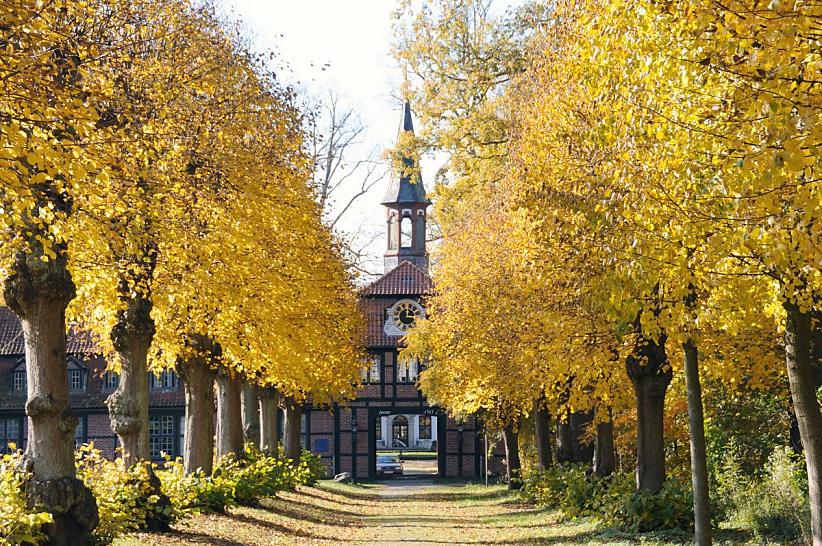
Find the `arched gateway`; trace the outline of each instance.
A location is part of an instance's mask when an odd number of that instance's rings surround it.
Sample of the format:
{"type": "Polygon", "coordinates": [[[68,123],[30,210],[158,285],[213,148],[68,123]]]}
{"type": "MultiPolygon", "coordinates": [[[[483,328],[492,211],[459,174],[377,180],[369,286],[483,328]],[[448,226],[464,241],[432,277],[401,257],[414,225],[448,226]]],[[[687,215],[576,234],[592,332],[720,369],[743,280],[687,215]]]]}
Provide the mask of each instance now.
{"type": "MultiPolygon", "coordinates": [[[[369,362],[358,397],[348,404],[331,408],[313,407],[306,414],[304,429],[305,446],[320,456],[333,473],[350,472],[355,479],[375,478],[377,451],[414,452],[423,457],[436,455],[437,473],[443,477],[476,477],[480,475],[482,450],[476,420],[472,417],[462,423],[456,423],[435,407],[431,407],[416,386],[417,378],[424,364],[415,360],[405,361],[398,358],[399,342],[419,318],[425,316],[425,298],[432,293],[425,239],[427,212],[430,203],[414,160],[410,157],[403,160],[405,168],[393,175],[382,203],[386,210],[387,246],[384,257],[384,275],[360,291],[360,305],[368,321],[365,341],[369,362]]],[[[410,104],[405,103],[400,131],[413,132],[410,104]]]]}

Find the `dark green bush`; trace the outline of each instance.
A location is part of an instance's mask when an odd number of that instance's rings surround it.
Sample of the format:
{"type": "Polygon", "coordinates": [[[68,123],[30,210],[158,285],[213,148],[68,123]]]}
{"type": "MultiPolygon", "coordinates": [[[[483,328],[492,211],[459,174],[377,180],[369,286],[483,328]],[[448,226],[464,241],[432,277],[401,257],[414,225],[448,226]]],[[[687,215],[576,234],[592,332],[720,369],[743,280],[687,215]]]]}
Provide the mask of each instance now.
{"type": "Polygon", "coordinates": [[[715,473],[715,485],[713,495],[729,521],[738,527],[749,530],[761,537],[770,537],[798,541],[810,542],[810,509],[806,468],[801,458],[786,448],[774,450],[765,468],[765,475],[761,478],[751,476],[742,469],[733,452],[729,453],[727,459],[715,473]]]}
{"type": "Polygon", "coordinates": [[[609,525],[631,532],[667,529],[691,529],[693,524],[692,496],[688,487],[670,479],[660,493],[637,492],[633,478],[630,474],[618,474],[605,478],[592,474],[585,465],[564,465],[541,471],[534,471],[527,475],[523,492],[525,497],[543,506],[559,508],[569,517],[592,516],[609,525]]]}
{"type": "Polygon", "coordinates": [[[644,491],[636,491],[632,484],[630,493],[623,486],[617,490],[618,494],[608,495],[610,502],[604,502],[598,516],[606,523],[626,531],[645,532],[666,529],[678,529],[689,530],[693,528],[693,495],[689,486],[670,479],[663,486],[662,490],[656,493],[644,491]]]}

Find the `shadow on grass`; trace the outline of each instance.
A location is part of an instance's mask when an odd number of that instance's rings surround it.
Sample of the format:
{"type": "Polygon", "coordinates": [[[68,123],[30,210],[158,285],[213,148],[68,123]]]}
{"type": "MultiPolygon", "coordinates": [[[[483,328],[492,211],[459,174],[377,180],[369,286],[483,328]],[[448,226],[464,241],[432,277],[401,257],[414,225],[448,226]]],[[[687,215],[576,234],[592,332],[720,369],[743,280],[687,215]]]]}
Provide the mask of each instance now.
{"type": "Polygon", "coordinates": [[[291,519],[300,520],[322,525],[352,525],[360,522],[359,514],[334,508],[327,508],[297,499],[268,498],[259,503],[262,510],[274,513],[291,519]]]}
{"type": "Polygon", "coordinates": [[[228,515],[230,519],[254,526],[274,531],[284,535],[320,540],[334,540],[334,537],[320,535],[300,529],[296,529],[274,522],[256,517],[251,515],[238,513],[232,513],[228,515]]]}
{"type": "Polygon", "coordinates": [[[195,544],[204,544],[216,546],[248,546],[247,544],[224,538],[191,531],[175,531],[177,532],[165,533],[166,536],[172,537],[175,539],[181,539],[190,541],[195,544]]]}

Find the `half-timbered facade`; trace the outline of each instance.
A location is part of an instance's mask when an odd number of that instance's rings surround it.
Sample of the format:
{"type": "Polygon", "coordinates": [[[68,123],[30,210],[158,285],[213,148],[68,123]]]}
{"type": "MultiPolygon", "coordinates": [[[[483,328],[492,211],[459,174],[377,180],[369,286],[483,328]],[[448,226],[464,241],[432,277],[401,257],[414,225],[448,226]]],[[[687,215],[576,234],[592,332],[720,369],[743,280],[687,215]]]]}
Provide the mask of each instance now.
{"type": "MultiPolygon", "coordinates": [[[[69,404],[79,420],[75,433],[76,445],[92,442],[107,455],[112,457],[116,454],[117,439],[110,427],[106,398],[118,387],[118,374],[106,371],[105,359],[101,357],[89,335],[70,329],[67,338],[67,381],[69,388],[69,404]]],[[[9,309],[0,307],[0,451],[6,452],[11,444],[24,449],[27,438],[27,421],[24,410],[27,394],[24,341],[20,321],[9,309]]],[[[182,454],[184,399],[181,385],[174,371],[169,371],[149,377],[149,438],[152,457],[159,460],[163,452],[175,457],[182,454]]]]}

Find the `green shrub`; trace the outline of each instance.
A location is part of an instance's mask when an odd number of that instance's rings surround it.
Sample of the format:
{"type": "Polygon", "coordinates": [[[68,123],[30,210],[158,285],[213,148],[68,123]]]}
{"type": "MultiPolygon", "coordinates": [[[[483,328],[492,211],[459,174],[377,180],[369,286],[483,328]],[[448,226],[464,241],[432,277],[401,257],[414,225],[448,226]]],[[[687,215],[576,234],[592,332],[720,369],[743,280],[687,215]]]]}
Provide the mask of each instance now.
{"type": "Polygon", "coordinates": [[[170,499],[174,516],[179,519],[197,512],[223,512],[227,506],[234,504],[234,482],[222,472],[213,476],[207,476],[199,471],[192,474],[186,475],[182,458],[173,461],[167,460],[162,470],[157,472],[162,484],[162,490],[170,499]]]}
{"type": "Polygon", "coordinates": [[[325,477],[328,471],[326,467],[322,462],[321,457],[313,454],[307,450],[303,450],[300,462],[300,467],[304,469],[308,473],[306,477],[298,477],[298,479],[305,480],[300,483],[302,484],[309,485],[315,485],[319,479],[325,477]]]}
{"type": "Polygon", "coordinates": [[[688,487],[670,479],[659,493],[637,492],[631,474],[617,474],[604,478],[591,473],[585,465],[563,465],[544,470],[527,473],[523,494],[526,498],[543,506],[557,508],[569,517],[592,516],[609,525],[631,532],[679,528],[689,530],[693,524],[692,496],[688,487]]]}
{"type": "Polygon", "coordinates": [[[605,490],[605,482],[596,475],[589,475],[586,465],[580,464],[559,465],[545,470],[535,470],[526,474],[523,490],[525,496],[533,500],[542,506],[560,508],[567,516],[572,517],[591,515],[595,513],[598,500],[605,490]]]}
{"type": "Polygon", "coordinates": [[[3,455],[0,461],[0,546],[27,545],[36,545],[44,542],[46,537],[41,530],[42,526],[53,521],[52,515],[47,512],[41,512],[27,509],[24,491],[24,485],[29,476],[20,470],[22,454],[18,452],[3,455]]]}
{"type": "Polygon", "coordinates": [[[77,475],[93,493],[98,505],[99,523],[92,535],[98,544],[108,544],[115,538],[126,533],[142,529],[148,516],[153,512],[165,511],[169,509],[158,506],[159,496],[152,491],[149,473],[152,468],[150,463],[137,464],[126,470],[122,458],[111,460],[107,459],[90,443],[79,448],[75,454],[77,475]]]}
{"type": "Polygon", "coordinates": [[[222,512],[228,507],[235,505],[256,505],[260,499],[275,495],[278,491],[291,490],[301,485],[314,483],[325,469],[318,458],[304,451],[298,464],[293,466],[283,458],[274,458],[247,444],[242,458],[227,457],[218,461],[211,477],[198,472],[187,476],[181,460],[167,461],[164,470],[158,473],[163,485],[163,492],[170,497],[175,517],[183,517],[192,512],[222,512]]]}
{"type": "Polygon", "coordinates": [[[663,488],[657,493],[636,490],[632,481],[623,480],[620,487],[613,487],[599,513],[601,519],[605,523],[626,531],[637,532],[644,532],[667,529],[691,530],[693,526],[693,497],[690,485],[681,483],[674,479],[669,479],[663,484],[663,488]],[[625,484],[629,484],[629,491],[625,484]]]}
{"type": "Polygon", "coordinates": [[[797,457],[787,448],[774,450],[765,468],[765,476],[759,480],[744,473],[732,453],[716,473],[714,497],[718,498],[718,503],[733,524],[763,537],[776,537],[781,539],[810,541],[810,505],[807,493],[808,485],[806,470],[801,458],[797,457]]]}

